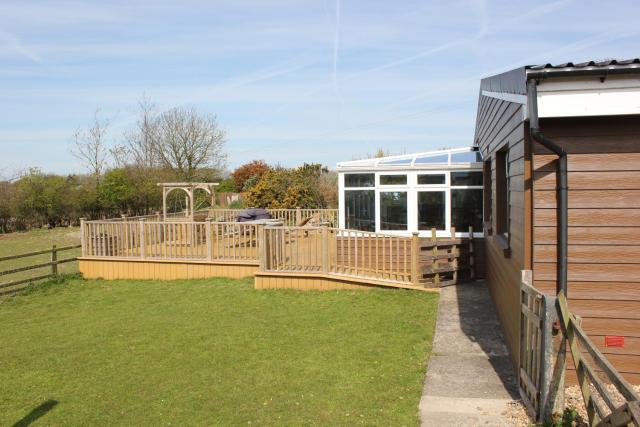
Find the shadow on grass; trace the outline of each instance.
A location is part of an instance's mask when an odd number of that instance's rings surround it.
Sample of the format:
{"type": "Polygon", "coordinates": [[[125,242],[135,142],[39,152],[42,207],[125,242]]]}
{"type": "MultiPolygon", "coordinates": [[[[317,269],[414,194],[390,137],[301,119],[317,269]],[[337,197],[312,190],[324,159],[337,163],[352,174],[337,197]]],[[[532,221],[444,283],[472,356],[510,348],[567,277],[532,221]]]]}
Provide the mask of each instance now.
{"type": "Polygon", "coordinates": [[[26,427],[30,425],[53,409],[59,402],[55,400],[49,399],[33,409],[25,416],[14,424],[13,423],[13,427],[26,427]]]}

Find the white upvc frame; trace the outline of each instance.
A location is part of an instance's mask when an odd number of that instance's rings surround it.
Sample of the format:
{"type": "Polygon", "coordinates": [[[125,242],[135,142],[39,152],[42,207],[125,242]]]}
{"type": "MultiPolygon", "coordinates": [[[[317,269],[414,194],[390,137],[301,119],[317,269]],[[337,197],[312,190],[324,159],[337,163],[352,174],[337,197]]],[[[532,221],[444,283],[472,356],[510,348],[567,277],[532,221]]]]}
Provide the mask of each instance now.
{"type": "MultiPolygon", "coordinates": [[[[340,228],[345,228],[345,190],[375,190],[375,231],[380,233],[400,235],[410,235],[412,231],[417,231],[421,237],[431,237],[431,230],[418,230],[418,192],[429,191],[445,191],[445,220],[446,230],[436,230],[437,237],[446,237],[450,236],[452,217],[452,210],[451,189],[478,189],[483,190],[483,186],[451,186],[451,172],[483,172],[481,167],[445,169],[439,170],[434,169],[424,170],[367,171],[363,170],[351,171],[340,171],[338,180],[339,186],[339,220],[340,228]],[[400,191],[407,193],[407,230],[384,230],[380,229],[381,222],[380,193],[400,191]],[[375,187],[360,187],[344,188],[344,177],[345,173],[368,174],[375,174],[375,187]],[[380,185],[380,175],[407,175],[407,185],[380,185]],[[418,184],[418,175],[428,175],[445,175],[445,184],[418,184]]],[[[456,237],[468,237],[468,231],[456,231],[456,237]]],[[[475,231],[473,237],[483,237],[483,231],[475,231]]]]}

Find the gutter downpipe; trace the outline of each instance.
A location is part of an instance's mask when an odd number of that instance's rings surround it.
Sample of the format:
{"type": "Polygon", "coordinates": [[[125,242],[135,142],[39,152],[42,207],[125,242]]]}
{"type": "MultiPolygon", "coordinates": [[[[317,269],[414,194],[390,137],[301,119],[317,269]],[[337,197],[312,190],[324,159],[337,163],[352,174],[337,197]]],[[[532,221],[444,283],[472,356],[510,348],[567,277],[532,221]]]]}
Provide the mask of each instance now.
{"type": "Polygon", "coordinates": [[[563,292],[567,296],[568,258],[568,187],[567,164],[567,154],[564,148],[545,136],[540,129],[539,124],[537,98],[537,81],[528,76],[527,83],[527,95],[529,122],[529,130],[531,138],[538,142],[558,156],[557,179],[558,184],[556,189],[557,205],[557,269],[556,294],[563,292]]]}

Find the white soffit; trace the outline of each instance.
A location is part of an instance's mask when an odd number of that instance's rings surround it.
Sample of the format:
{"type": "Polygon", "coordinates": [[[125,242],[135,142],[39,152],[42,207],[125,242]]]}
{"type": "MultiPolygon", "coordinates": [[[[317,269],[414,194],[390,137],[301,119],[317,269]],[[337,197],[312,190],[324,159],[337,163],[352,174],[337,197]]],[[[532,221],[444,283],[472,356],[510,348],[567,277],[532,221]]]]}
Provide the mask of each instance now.
{"type": "Polygon", "coordinates": [[[561,117],[594,116],[640,114],[640,76],[609,76],[602,83],[598,77],[575,79],[565,78],[544,80],[538,86],[538,117],[561,117]]]}

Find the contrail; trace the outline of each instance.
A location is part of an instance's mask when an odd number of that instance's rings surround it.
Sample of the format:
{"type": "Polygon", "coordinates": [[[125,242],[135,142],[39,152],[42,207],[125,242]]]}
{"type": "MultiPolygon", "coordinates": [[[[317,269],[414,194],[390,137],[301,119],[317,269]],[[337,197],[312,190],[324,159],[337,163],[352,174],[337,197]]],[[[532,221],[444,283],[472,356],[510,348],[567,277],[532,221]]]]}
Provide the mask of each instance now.
{"type": "Polygon", "coordinates": [[[341,7],[341,0],[336,0],[336,8],[335,25],[334,36],[333,59],[333,81],[334,89],[339,105],[339,119],[342,119],[343,101],[342,96],[338,82],[338,63],[339,57],[340,35],[341,7]]]}
{"type": "Polygon", "coordinates": [[[42,59],[37,55],[26,47],[16,35],[6,32],[0,31],[0,41],[4,41],[4,44],[8,46],[12,50],[17,53],[28,58],[34,62],[40,64],[42,63],[42,59]]]}

